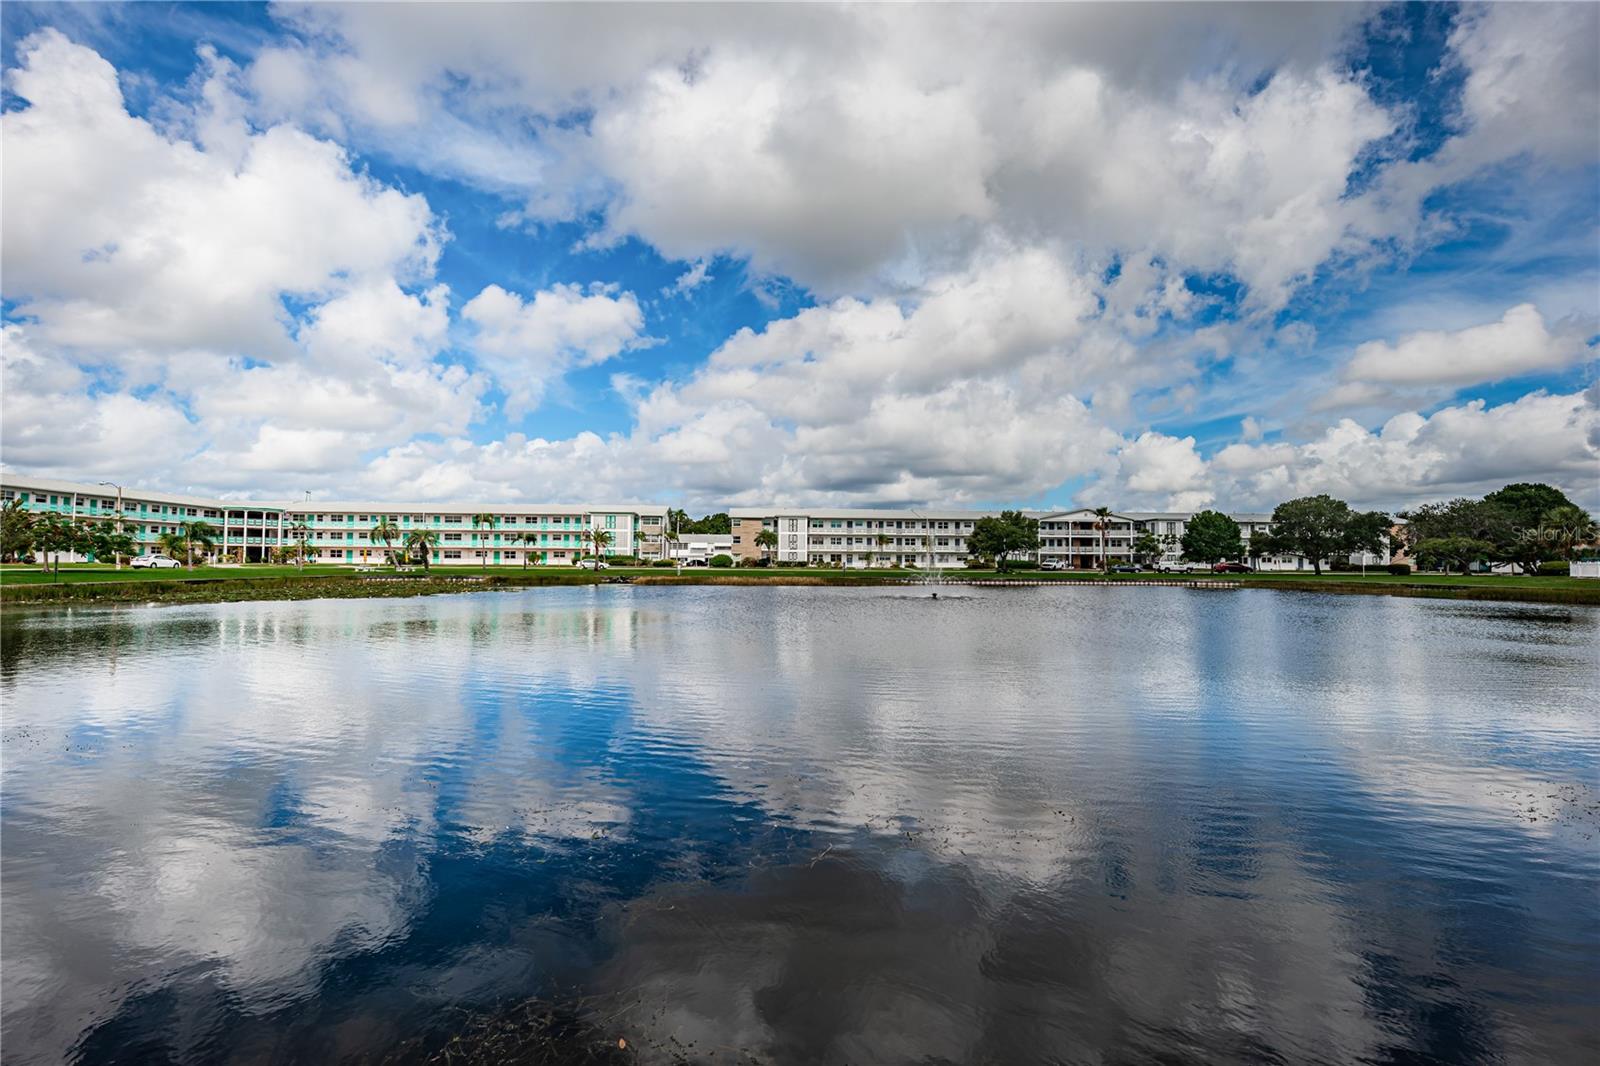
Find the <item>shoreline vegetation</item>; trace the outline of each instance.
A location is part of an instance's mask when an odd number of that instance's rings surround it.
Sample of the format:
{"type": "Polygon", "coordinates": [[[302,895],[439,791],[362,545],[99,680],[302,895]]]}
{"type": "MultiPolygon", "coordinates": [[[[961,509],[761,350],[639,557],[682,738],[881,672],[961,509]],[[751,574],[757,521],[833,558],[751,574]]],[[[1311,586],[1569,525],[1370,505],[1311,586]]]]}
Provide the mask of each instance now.
{"type": "Polygon", "coordinates": [[[452,572],[364,573],[337,566],[295,568],[291,566],[198,567],[193,571],[116,570],[107,566],[80,564],[62,567],[59,580],[33,566],[0,566],[0,607],[87,604],[186,604],[249,601],[398,597],[555,586],[625,584],[660,586],[764,586],[958,588],[964,584],[1034,586],[1050,585],[1218,587],[1600,606],[1600,582],[1566,577],[1418,574],[1272,572],[1248,574],[1104,574],[1099,572],[977,571],[946,572],[935,583],[917,571],[893,570],[748,569],[735,572],[689,567],[682,574],[654,568],[616,568],[596,573],[585,569],[548,567],[490,572],[452,568],[452,572]]]}

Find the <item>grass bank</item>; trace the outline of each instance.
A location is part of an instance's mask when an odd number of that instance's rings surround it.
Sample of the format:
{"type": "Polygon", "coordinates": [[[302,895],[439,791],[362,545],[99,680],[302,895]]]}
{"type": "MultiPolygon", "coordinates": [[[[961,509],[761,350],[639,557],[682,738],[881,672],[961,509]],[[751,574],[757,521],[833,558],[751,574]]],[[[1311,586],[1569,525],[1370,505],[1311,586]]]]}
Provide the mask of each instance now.
{"type": "MultiPolygon", "coordinates": [[[[118,570],[89,563],[62,567],[59,580],[35,567],[0,567],[0,605],[70,603],[183,603],[406,596],[507,588],[625,582],[644,585],[819,586],[878,586],[920,581],[916,571],[885,569],[840,571],[815,568],[711,569],[613,568],[598,574],[574,568],[489,569],[453,568],[426,572],[361,574],[340,566],[285,567],[260,565],[179,570],[118,570]]],[[[1289,572],[1236,575],[1130,575],[1026,570],[1000,574],[990,571],[964,570],[944,575],[946,581],[1054,583],[1145,583],[1159,579],[1225,581],[1244,587],[1331,593],[1600,605],[1600,582],[1564,577],[1416,574],[1411,575],[1289,572]]]]}
{"type": "MultiPolygon", "coordinates": [[[[174,578],[169,570],[158,577],[66,580],[65,570],[61,582],[13,582],[10,573],[0,573],[0,606],[71,604],[166,603],[181,604],[303,599],[400,597],[536,586],[596,584],[596,575],[580,570],[521,571],[499,574],[428,574],[406,575],[358,574],[346,569],[335,572],[299,574],[259,573],[247,568],[237,571],[221,570],[222,577],[201,572],[174,578]]],[[[264,572],[280,569],[263,566],[264,572]]]]}

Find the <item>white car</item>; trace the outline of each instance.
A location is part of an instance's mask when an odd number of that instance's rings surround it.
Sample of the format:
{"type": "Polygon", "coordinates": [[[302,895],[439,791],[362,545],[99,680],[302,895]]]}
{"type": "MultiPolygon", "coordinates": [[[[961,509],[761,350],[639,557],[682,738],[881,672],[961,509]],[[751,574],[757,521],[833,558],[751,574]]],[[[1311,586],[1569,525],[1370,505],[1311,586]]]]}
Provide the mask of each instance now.
{"type": "Polygon", "coordinates": [[[182,564],[175,560],[162,556],[151,556],[138,556],[130,561],[130,567],[135,569],[144,568],[179,568],[182,564]]]}
{"type": "Polygon", "coordinates": [[[602,560],[594,559],[586,559],[577,561],[576,565],[581,568],[597,570],[610,568],[609,564],[602,560]]]}

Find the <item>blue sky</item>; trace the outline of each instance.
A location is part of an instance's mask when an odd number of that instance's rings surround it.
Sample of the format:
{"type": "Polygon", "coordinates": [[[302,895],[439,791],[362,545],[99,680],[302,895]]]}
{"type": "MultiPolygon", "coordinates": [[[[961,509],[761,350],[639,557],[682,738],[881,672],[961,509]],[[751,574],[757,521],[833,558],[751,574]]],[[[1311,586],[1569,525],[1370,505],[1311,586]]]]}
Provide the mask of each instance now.
{"type": "Polygon", "coordinates": [[[1310,491],[1388,507],[1490,489],[1509,480],[1551,480],[1594,506],[1600,447],[1595,355],[1600,323],[1600,83],[1596,9],[1589,5],[948,8],[68,5],[4,7],[5,466],[22,471],[250,496],[314,491],[348,498],[663,499],[700,508],[766,502],[1264,507],[1310,491]]]}

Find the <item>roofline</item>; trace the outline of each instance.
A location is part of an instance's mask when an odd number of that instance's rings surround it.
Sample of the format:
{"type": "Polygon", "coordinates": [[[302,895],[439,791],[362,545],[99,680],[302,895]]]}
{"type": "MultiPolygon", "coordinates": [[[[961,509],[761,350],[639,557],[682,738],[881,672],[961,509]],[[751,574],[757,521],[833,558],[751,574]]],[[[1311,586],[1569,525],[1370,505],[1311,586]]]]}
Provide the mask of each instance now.
{"type": "MultiPolygon", "coordinates": [[[[559,514],[615,513],[665,516],[669,508],[664,504],[614,503],[576,504],[538,503],[418,502],[293,500],[232,499],[175,494],[133,486],[122,486],[122,498],[222,510],[267,510],[300,513],[356,512],[383,513],[469,513],[520,514],[529,512],[559,514]]],[[[107,498],[116,496],[116,486],[39,478],[0,470],[0,485],[5,488],[107,498]]]]}

